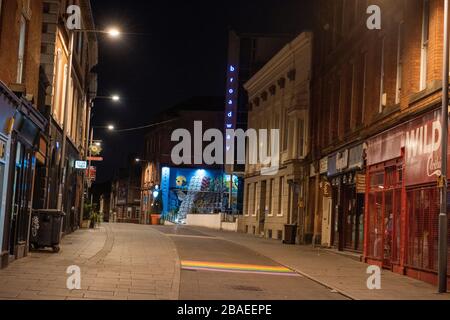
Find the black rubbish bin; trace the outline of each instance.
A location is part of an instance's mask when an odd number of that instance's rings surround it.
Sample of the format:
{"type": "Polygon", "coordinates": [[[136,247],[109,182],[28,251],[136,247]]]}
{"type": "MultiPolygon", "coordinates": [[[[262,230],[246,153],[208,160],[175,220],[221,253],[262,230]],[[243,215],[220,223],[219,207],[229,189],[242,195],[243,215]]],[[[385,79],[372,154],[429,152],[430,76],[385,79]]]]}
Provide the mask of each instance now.
{"type": "Polygon", "coordinates": [[[286,224],[285,227],[285,238],[283,242],[285,244],[294,244],[296,243],[297,225],[295,224],[286,224]]]}
{"type": "Polygon", "coordinates": [[[46,209],[40,210],[33,210],[31,219],[30,242],[32,249],[52,248],[54,252],[59,252],[60,248],[61,235],[62,231],[63,220],[65,213],[58,210],[46,209]]]}

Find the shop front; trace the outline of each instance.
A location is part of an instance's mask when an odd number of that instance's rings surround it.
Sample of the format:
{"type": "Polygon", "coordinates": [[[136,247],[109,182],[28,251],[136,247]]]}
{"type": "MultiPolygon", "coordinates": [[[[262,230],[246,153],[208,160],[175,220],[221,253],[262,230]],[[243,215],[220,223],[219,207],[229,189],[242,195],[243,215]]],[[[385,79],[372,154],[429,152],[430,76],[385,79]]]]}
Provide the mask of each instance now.
{"type": "MultiPolygon", "coordinates": [[[[365,144],[359,145],[342,151],[335,154],[328,158],[328,179],[331,183],[331,199],[333,211],[331,216],[331,245],[341,251],[363,252],[364,230],[364,191],[361,186],[364,182],[364,160],[365,144]]],[[[330,196],[326,179],[323,183],[325,188],[324,191],[326,197],[330,196]]],[[[324,203],[329,206],[329,202],[324,203]]]]}
{"type": "MultiPolygon", "coordinates": [[[[4,85],[0,81],[0,249],[2,249],[1,246],[4,232],[6,213],[7,193],[9,189],[8,179],[9,175],[11,139],[11,137],[14,115],[16,111],[17,107],[20,102],[4,85]]],[[[7,251],[0,250],[0,251],[2,259],[0,261],[0,268],[4,265],[3,260],[7,260],[9,255],[7,251]]]]}
{"type": "Polygon", "coordinates": [[[437,268],[439,200],[438,178],[441,174],[441,149],[442,133],[440,111],[433,111],[372,138],[368,143],[367,161],[369,169],[367,174],[366,221],[366,239],[364,255],[367,262],[373,264],[432,283],[436,281],[437,268]]]}
{"type": "Polygon", "coordinates": [[[8,187],[6,198],[5,217],[2,251],[2,264],[5,265],[11,260],[21,258],[27,255],[28,249],[29,230],[32,207],[36,165],[36,155],[39,151],[39,144],[41,133],[45,130],[46,120],[28,101],[21,99],[15,113],[12,129],[10,155],[7,181],[8,187]]]}

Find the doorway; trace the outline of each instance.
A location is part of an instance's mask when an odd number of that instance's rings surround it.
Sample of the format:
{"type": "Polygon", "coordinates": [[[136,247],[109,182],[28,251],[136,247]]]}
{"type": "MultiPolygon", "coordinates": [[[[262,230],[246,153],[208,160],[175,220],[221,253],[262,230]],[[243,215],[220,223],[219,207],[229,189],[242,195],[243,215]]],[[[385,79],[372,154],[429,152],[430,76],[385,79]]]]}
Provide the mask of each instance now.
{"type": "Polygon", "coordinates": [[[28,238],[29,220],[32,208],[31,208],[33,189],[33,181],[35,162],[31,148],[27,148],[24,144],[18,141],[13,147],[11,152],[12,156],[11,163],[12,187],[11,204],[9,238],[9,252],[10,256],[20,258],[26,255],[27,250],[26,245],[28,238]]]}
{"type": "Polygon", "coordinates": [[[379,260],[384,268],[388,269],[392,269],[394,264],[399,263],[399,250],[401,213],[403,169],[401,159],[393,162],[373,167],[370,174],[370,191],[368,197],[368,225],[368,255],[372,258],[379,260]]]}

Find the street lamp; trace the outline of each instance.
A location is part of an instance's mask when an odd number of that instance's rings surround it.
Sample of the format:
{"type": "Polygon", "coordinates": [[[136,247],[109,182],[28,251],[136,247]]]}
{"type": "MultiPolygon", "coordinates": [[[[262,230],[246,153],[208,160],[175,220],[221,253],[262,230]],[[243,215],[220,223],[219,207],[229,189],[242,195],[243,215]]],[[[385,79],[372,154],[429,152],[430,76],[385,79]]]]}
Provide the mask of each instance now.
{"type": "Polygon", "coordinates": [[[110,100],[114,102],[116,102],[120,101],[120,96],[116,94],[109,96],[96,96],[95,99],[103,99],[110,100]]]}
{"type": "Polygon", "coordinates": [[[149,160],[145,160],[138,158],[136,158],[135,161],[137,163],[145,163],[149,164],[151,162],[149,160]]]}
{"type": "Polygon", "coordinates": [[[442,157],[441,175],[439,185],[441,190],[440,199],[439,230],[439,235],[438,239],[439,244],[438,259],[438,293],[447,293],[448,243],[447,244],[448,239],[447,194],[448,189],[447,186],[448,180],[447,173],[448,165],[447,161],[448,151],[448,124],[449,102],[449,35],[448,31],[449,23],[449,0],[444,0],[444,39],[443,62],[442,98],[442,108],[441,112],[443,137],[441,149],[442,153],[441,157],[442,157]]]}
{"type": "Polygon", "coordinates": [[[110,37],[115,38],[119,37],[121,33],[117,28],[111,28],[107,31],[110,36],[110,37]]]}

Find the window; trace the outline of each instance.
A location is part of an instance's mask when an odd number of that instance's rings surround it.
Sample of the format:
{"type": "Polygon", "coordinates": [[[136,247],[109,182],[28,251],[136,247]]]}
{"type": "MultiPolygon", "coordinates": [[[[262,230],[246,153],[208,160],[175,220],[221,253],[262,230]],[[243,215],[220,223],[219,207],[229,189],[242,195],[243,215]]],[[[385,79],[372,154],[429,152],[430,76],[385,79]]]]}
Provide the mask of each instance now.
{"type": "Polygon", "coordinates": [[[248,216],[250,215],[250,209],[249,196],[251,192],[251,184],[247,184],[246,200],[247,208],[245,215],[248,216]]]}
{"type": "Polygon", "coordinates": [[[396,86],[396,90],[395,103],[398,104],[400,103],[401,94],[402,86],[402,63],[403,65],[402,56],[402,51],[403,29],[403,23],[400,23],[398,27],[397,51],[397,69],[396,86]]]}
{"type": "Polygon", "coordinates": [[[426,88],[427,76],[427,61],[428,57],[429,35],[429,29],[430,7],[429,0],[423,0],[423,9],[422,30],[421,53],[420,81],[420,89],[421,91],[426,88]]]}
{"type": "Polygon", "coordinates": [[[305,153],[304,149],[305,145],[305,123],[304,119],[298,119],[298,158],[304,158],[305,153]]]}
{"type": "Polygon", "coordinates": [[[385,44],[386,40],[384,36],[381,41],[381,58],[380,79],[380,98],[379,109],[379,113],[383,113],[383,108],[386,106],[387,102],[387,95],[385,92],[385,78],[384,80],[385,74],[385,44]]]}
{"type": "Polygon", "coordinates": [[[285,187],[285,179],[284,177],[280,177],[279,184],[279,209],[278,216],[283,216],[284,214],[284,205],[285,187]]]}
{"type": "Polygon", "coordinates": [[[273,203],[274,185],[274,179],[272,179],[270,180],[269,189],[269,199],[268,212],[268,216],[273,216],[273,203]]]}
{"type": "Polygon", "coordinates": [[[20,84],[23,82],[24,62],[25,53],[26,37],[26,20],[24,16],[21,16],[20,23],[20,30],[19,41],[18,56],[17,75],[16,82],[20,84]]]}
{"type": "Polygon", "coordinates": [[[254,205],[253,216],[257,216],[258,208],[259,210],[258,205],[257,193],[258,183],[256,183],[258,182],[254,183],[254,188],[253,193],[254,197],[253,201],[254,199],[254,205]]]}

